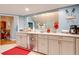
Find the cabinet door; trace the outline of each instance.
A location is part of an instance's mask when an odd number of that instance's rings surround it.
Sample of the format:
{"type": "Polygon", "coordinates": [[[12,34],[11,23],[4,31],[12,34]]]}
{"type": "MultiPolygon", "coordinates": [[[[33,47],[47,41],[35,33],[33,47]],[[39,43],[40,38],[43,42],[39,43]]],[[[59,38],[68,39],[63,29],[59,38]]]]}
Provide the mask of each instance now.
{"type": "Polygon", "coordinates": [[[28,40],[27,42],[28,38],[27,40],[27,34],[17,34],[16,37],[16,43],[20,46],[26,48],[27,48],[27,44],[28,40]]]}
{"type": "Polygon", "coordinates": [[[33,47],[33,51],[37,51],[37,35],[33,35],[32,41],[33,47]]]}
{"type": "Polygon", "coordinates": [[[58,38],[56,37],[50,37],[49,40],[49,55],[58,55],[59,53],[59,49],[58,38]]]}
{"type": "Polygon", "coordinates": [[[39,34],[38,39],[38,52],[40,52],[46,54],[48,53],[48,39],[46,38],[47,36],[40,35],[42,36],[40,36],[39,34]]]}
{"type": "Polygon", "coordinates": [[[63,54],[67,55],[71,55],[75,54],[75,38],[65,37],[63,37],[61,41],[60,48],[60,54],[62,54],[65,55],[63,54]]]}
{"type": "Polygon", "coordinates": [[[76,38],[76,54],[79,55],[79,38],[76,38]]]}
{"type": "Polygon", "coordinates": [[[16,36],[16,42],[20,47],[21,41],[21,36],[22,35],[18,34],[16,36]]]}
{"type": "Polygon", "coordinates": [[[28,41],[27,34],[22,34],[21,37],[22,47],[27,48],[28,44],[28,41]]]}

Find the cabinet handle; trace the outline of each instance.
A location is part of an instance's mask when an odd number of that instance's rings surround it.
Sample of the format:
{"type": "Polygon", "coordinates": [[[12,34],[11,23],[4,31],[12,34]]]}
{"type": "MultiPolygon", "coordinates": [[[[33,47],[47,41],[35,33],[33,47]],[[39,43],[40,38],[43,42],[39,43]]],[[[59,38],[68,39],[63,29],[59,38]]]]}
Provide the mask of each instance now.
{"type": "Polygon", "coordinates": [[[36,39],[34,38],[30,39],[33,41],[36,39]]]}
{"type": "Polygon", "coordinates": [[[36,39],[34,38],[30,39],[33,41],[36,39]]]}
{"type": "Polygon", "coordinates": [[[61,44],[62,40],[60,40],[59,39],[58,44],[61,44]]]}

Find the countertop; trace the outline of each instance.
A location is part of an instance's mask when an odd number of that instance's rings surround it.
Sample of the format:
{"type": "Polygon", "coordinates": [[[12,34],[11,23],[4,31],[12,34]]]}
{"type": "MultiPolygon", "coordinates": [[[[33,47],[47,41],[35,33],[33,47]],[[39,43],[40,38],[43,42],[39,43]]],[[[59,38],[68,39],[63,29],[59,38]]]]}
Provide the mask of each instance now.
{"type": "Polygon", "coordinates": [[[27,34],[35,34],[40,35],[38,34],[45,35],[54,35],[61,36],[74,37],[79,37],[79,34],[72,34],[60,33],[54,33],[50,32],[52,33],[42,32],[44,33],[40,32],[17,32],[17,34],[22,34],[20,33],[27,34]]]}

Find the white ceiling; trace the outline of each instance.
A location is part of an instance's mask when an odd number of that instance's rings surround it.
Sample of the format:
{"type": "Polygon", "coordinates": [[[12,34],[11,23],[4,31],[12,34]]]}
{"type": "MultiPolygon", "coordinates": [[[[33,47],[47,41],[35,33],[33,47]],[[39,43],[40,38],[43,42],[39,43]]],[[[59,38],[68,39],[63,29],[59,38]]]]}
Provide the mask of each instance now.
{"type": "Polygon", "coordinates": [[[0,14],[8,14],[21,15],[27,15],[36,13],[41,12],[43,12],[49,10],[63,7],[67,6],[71,6],[68,4],[0,4],[0,14]],[[25,8],[29,8],[31,10],[27,12],[28,11],[25,11],[25,8]]]}

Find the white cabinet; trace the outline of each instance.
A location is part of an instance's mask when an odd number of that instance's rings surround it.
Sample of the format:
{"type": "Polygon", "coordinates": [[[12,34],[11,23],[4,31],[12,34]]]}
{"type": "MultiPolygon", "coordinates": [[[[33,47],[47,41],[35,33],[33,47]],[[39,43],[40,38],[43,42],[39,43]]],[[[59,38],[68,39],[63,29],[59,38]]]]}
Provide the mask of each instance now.
{"type": "Polygon", "coordinates": [[[49,42],[49,49],[48,47],[49,53],[47,54],[52,55],[59,55],[59,48],[58,39],[57,41],[58,37],[57,36],[53,37],[55,36],[49,36],[49,40],[48,38],[49,42]]]}
{"type": "Polygon", "coordinates": [[[37,35],[32,35],[32,39],[33,51],[37,51],[37,43],[38,43],[37,39],[37,35]]]}
{"type": "Polygon", "coordinates": [[[79,55],[79,38],[76,38],[76,54],[79,55]]]}
{"type": "Polygon", "coordinates": [[[28,39],[27,34],[19,33],[17,33],[16,36],[16,42],[18,45],[19,46],[24,47],[22,48],[27,48],[28,43],[28,39]]]}
{"type": "Polygon", "coordinates": [[[43,35],[38,35],[38,52],[45,53],[43,54],[48,54],[48,41],[47,36],[43,35]]]}
{"type": "Polygon", "coordinates": [[[22,47],[27,48],[27,47],[31,47],[30,45],[32,45],[32,46],[32,50],[35,51],[45,54],[54,55],[74,55],[72,54],[76,55],[74,54],[79,54],[79,38],[64,36],[51,35],[39,34],[27,34],[29,35],[22,33],[21,33],[17,34],[16,38],[17,36],[16,40],[17,44],[22,47]]]}
{"type": "Polygon", "coordinates": [[[76,53],[75,46],[75,38],[67,37],[61,37],[63,38],[59,41],[61,41],[60,48],[60,54],[65,55],[63,54],[68,55],[74,55],[76,53]]]}
{"type": "Polygon", "coordinates": [[[72,55],[76,53],[75,46],[75,38],[68,37],[58,36],[50,36],[49,39],[49,54],[53,54],[52,55],[54,54],[59,55],[57,54],[64,55],[72,55]]]}

